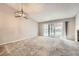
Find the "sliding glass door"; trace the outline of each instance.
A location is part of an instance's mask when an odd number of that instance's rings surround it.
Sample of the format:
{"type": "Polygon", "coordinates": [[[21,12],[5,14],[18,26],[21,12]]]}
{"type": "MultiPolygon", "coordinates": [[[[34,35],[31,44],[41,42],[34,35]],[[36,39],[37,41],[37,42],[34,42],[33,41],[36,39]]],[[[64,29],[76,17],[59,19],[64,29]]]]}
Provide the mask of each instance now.
{"type": "Polygon", "coordinates": [[[63,28],[63,23],[56,23],[55,26],[55,37],[58,38],[64,37],[63,36],[64,31],[63,28]]]}
{"type": "Polygon", "coordinates": [[[56,37],[57,38],[61,38],[63,35],[63,31],[64,33],[63,28],[63,23],[61,22],[57,23],[52,23],[44,24],[43,29],[44,27],[43,31],[43,35],[46,36],[52,37],[55,38],[56,37]]]}

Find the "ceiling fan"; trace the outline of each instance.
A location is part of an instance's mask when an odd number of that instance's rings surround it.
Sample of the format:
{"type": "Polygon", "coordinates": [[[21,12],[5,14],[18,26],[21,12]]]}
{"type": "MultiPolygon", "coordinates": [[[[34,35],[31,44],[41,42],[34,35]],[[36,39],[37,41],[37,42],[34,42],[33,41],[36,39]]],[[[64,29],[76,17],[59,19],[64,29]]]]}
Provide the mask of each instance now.
{"type": "Polygon", "coordinates": [[[23,3],[21,3],[21,8],[19,12],[18,9],[15,13],[15,17],[17,18],[22,17],[26,19],[29,19],[29,15],[28,14],[24,12],[23,7],[23,3]]]}

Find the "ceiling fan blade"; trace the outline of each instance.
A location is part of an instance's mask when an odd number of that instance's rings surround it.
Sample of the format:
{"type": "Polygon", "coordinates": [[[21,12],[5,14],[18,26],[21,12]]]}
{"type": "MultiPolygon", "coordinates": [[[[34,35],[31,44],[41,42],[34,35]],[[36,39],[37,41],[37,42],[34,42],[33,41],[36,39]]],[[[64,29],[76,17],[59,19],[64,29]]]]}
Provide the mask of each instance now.
{"type": "Polygon", "coordinates": [[[23,11],[24,16],[23,14],[23,18],[27,19],[31,19],[30,15],[28,13],[24,12],[23,11]]]}
{"type": "Polygon", "coordinates": [[[24,17],[22,18],[29,19],[28,17],[24,17]]]}

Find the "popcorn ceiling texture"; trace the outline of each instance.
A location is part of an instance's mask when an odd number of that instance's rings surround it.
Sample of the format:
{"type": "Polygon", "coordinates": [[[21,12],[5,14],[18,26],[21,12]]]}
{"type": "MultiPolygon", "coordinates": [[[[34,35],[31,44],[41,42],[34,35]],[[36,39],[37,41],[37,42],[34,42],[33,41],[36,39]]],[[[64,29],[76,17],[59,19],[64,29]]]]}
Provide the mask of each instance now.
{"type": "MultiPolygon", "coordinates": [[[[77,42],[64,39],[57,39],[46,37],[38,36],[40,37],[36,37],[31,39],[27,39],[12,43],[6,44],[0,47],[3,47],[3,46],[6,48],[3,48],[2,52],[5,51],[2,55],[0,52],[0,55],[13,56],[79,56],[79,43],[77,42]]],[[[0,49],[1,51],[1,48],[0,49]]]]}

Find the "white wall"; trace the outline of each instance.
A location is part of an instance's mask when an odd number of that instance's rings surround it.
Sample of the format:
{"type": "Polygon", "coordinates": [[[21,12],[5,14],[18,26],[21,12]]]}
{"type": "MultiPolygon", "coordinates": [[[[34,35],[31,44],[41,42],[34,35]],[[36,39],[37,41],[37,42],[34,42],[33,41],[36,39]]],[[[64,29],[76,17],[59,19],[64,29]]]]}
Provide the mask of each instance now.
{"type": "Polygon", "coordinates": [[[73,18],[72,20],[68,21],[68,28],[67,31],[68,29],[67,37],[70,41],[71,40],[75,41],[75,19],[73,18]]]}
{"type": "Polygon", "coordinates": [[[76,24],[75,30],[75,34],[76,40],[77,42],[77,30],[79,30],[79,12],[78,12],[75,18],[76,20],[75,24],[76,24]]]}
{"type": "Polygon", "coordinates": [[[10,8],[4,4],[0,4],[0,44],[11,42],[24,39],[27,38],[25,39],[31,38],[35,36],[37,36],[38,32],[38,24],[35,22],[29,19],[28,20],[21,18],[15,18],[14,15],[14,10],[10,8]]]}

